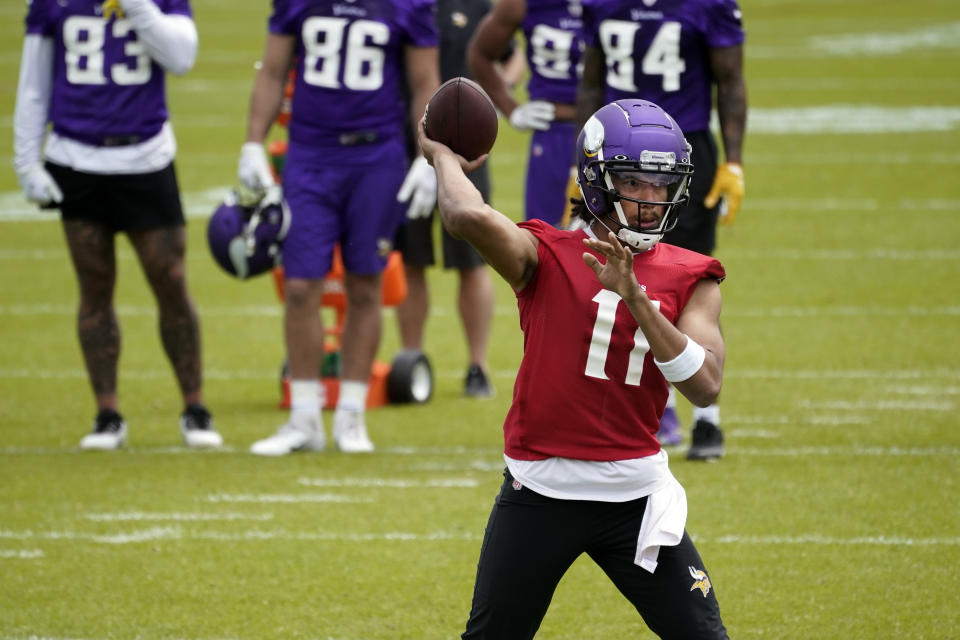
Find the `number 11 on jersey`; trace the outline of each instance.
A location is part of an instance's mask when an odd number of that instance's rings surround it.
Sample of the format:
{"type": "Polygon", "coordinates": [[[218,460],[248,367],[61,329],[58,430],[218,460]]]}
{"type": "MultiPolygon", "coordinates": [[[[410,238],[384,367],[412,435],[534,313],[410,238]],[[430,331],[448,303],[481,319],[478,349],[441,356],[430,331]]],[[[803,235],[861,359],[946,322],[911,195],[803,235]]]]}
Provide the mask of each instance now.
{"type": "MultiPolygon", "coordinates": [[[[601,289],[592,299],[597,305],[597,315],[594,326],[584,375],[604,380],[610,380],[605,372],[605,368],[617,309],[622,299],[619,295],[607,289],[601,289]]],[[[629,385],[638,386],[642,377],[644,357],[651,347],[639,326],[634,335],[634,346],[630,353],[627,373],[624,382],[629,385]]],[[[660,302],[652,299],[655,308],[659,310],[660,302]]]]}

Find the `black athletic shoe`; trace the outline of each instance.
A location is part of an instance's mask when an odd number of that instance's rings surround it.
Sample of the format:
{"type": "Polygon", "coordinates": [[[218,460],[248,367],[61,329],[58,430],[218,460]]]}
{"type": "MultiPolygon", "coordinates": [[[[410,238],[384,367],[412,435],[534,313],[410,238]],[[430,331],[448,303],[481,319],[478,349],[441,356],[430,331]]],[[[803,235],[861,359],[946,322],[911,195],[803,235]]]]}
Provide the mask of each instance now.
{"type": "Polygon", "coordinates": [[[722,457],[724,453],[724,439],[722,430],[716,425],[706,420],[701,419],[696,422],[692,431],[692,444],[686,455],[688,460],[708,460],[722,457]]]}
{"type": "Polygon", "coordinates": [[[215,430],[212,417],[208,410],[202,405],[189,405],[180,417],[180,427],[184,442],[190,448],[215,448],[221,446],[223,442],[221,435],[215,430]]]}
{"type": "Polygon", "coordinates": [[[80,443],[80,448],[84,450],[115,450],[124,446],[127,438],[127,426],[121,415],[113,409],[103,409],[98,412],[94,422],[93,431],[85,436],[80,443]]]}
{"type": "Polygon", "coordinates": [[[493,389],[490,383],[487,375],[481,367],[477,365],[471,365],[468,370],[465,380],[464,391],[465,395],[471,397],[489,397],[493,396],[493,389]]]}

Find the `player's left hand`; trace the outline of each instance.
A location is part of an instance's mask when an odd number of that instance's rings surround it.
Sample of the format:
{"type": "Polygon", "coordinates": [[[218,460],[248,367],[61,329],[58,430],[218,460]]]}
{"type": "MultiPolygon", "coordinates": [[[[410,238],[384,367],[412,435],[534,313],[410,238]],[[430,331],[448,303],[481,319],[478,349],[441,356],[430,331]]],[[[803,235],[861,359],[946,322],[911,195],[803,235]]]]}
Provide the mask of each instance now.
{"type": "Polygon", "coordinates": [[[704,200],[704,205],[708,208],[712,208],[722,196],[722,199],[719,223],[728,226],[733,224],[739,210],[745,191],[743,167],[738,163],[727,163],[719,166],[710,190],[704,200]]]}
{"type": "Polygon", "coordinates": [[[624,301],[628,303],[640,295],[641,291],[633,269],[633,254],[631,250],[620,242],[613,232],[608,232],[607,240],[588,238],[583,239],[583,244],[606,258],[606,263],[601,263],[597,257],[590,253],[582,253],[583,260],[594,272],[601,284],[606,288],[618,294],[624,301]]]}
{"type": "Polygon", "coordinates": [[[397,194],[397,202],[410,202],[407,212],[407,218],[412,219],[427,217],[432,213],[437,197],[437,180],[434,168],[430,166],[425,156],[418,156],[412,163],[404,180],[397,194]]]}

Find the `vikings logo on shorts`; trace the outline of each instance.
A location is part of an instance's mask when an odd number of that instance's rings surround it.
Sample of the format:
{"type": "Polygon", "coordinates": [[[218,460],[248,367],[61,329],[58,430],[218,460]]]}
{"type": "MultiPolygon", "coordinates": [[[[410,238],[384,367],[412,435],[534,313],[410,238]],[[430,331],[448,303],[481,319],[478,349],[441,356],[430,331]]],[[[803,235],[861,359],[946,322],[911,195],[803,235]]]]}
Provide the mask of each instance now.
{"type": "Polygon", "coordinates": [[[711,588],[711,583],[704,571],[695,568],[691,566],[692,567],[688,567],[690,574],[694,581],[693,585],[689,588],[691,592],[695,589],[700,589],[705,599],[711,588]]]}

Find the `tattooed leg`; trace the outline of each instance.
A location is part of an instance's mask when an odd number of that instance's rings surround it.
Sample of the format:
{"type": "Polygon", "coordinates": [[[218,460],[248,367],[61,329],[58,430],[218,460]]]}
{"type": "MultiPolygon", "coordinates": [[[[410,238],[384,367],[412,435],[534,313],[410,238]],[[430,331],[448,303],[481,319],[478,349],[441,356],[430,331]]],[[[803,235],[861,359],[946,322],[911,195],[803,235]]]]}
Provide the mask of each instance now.
{"type": "Polygon", "coordinates": [[[130,232],[129,236],[157,301],[159,316],[159,329],[164,349],[174,369],[185,404],[202,404],[202,370],[199,320],[193,303],[187,290],[185,271],[185,248],[186,240],[185,227],[178,226],[142,231],[130,232]]]}
{"type": "Polygon", "coordinates": [[[77,324],[79,340],[89,379],[99,409],[117,409],[117,367],[120,349],[120,330],[113,304],[113,295],[116,278],[116,265],[113,233],[100,225],[85,220],[64,220],[63,226],[79,285],[80,295],[77,324]]]}

